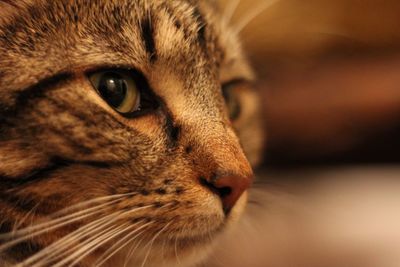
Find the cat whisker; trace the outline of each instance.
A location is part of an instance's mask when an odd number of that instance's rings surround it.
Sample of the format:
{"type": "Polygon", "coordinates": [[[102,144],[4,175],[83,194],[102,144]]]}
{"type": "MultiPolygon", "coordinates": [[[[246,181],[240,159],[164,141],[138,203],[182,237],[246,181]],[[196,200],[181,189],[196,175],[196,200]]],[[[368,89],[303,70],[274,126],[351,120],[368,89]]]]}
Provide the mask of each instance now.
{"type": "Polygon", "coordinates": [[[164,258],[165,256],[165,248],[167,239],[164,239],[163,242],[161,250],[161,258],[164,258]]]}
{"type": "MultiPolygon", "coordinates": [[[[102,257],[99,258],[95,266],[100,266],[105,263],[105,262],[119,251],[128,245],[133,241],[139,236],[144,233],[144,231],[136,235],[132,238],[130,237],[134,234],[139,230],[146,226],[153,223],[154,222],[149,222],[149,223],[142,226],[138,229],[131,233],[127,236],[120,240],[104,253],[102,257]],[[122,245],[121,246],[114,250],[114,248],[118,246],[118,245],[122,245]],[[126,242],[124,241],[129,240],[126,242]],[[108,256],[106,255],[109,254],[108,256]]],[[[124,266],[126,266],[127,262],[128,262],[130,257],[133,252],[132,249],[127,255],[124,266]]],[[[166,208],[169,206],[173,204],[171,203],[166,205],[162,208],[166,208]]]]}
{"type": "Polygon", "coordinates": [[[165,231],[172,223],[173,222],[170,222],[164,226],[149,242],[145,247],[149,246],[149,249],[145,256],[145,257],[141,266],[142,267],[144,267],[150,254],[152,247],[155,241],[161,233],[165,231]]]}
{"type": "Polygon", "coordinates": [[[236,24],[235,29],[235,33],[238,34],[248,25],[263,12],[268,9],[272,7],[275,4],[281,0],[270,0],[268,1],[263,1],[261,4],[257,5],[241,18],[241,20],[236,24]]]}
{"type": "Polygon", "coordinates": [[[35,210],[37,209],[40,204],[40,202],[38,202],[24,217],[15,224],[14,229],[16,229],[20,228],[29,217],[34,214],[35,210]]]}
{"type": "Polygon", "coordinates": [[[253,205],[261,207],[265,207],[264,203],[262,201],[254,200],[249,200],[248,203],[248,205],[253,205]]]}
{"type": "MultiPolygon", "coordinates": [[[[73,247],[72,247],[65,251],[63,251],[57,255],[48,255],[50,256],[44,258],[32,265],[26,264],[22,265],[25,267],[27,266],[34,267],[42,267],[52,265],[56,262],[60,260],[65,259],[65,257],[68,257],[79,249],[87,245],[94,240],[99,238],[104,235],[107,234],[116,229],[117,226],[113,225],[104,228],[103,230],[104,226],[98,229],[97,228],[94,235],[89,237],[88,239],[83,242],[79,243],[80,244],[73,247]]],[[[66,260],[65,264],[69,263],[66,260]]],[[[68,260],[72,262],[73,259],[68,260]]]]}
{"type": "MultiPolygon", "coordinates": [[[[181,265],[181,263],[180,259],[178,255],[178,246],[177,248],[178,242],[178,236],[177,234],[175,238],[174,249],[175,255],[178,265],[181,265]]],[[[183,229],[185,225],[181,228],[183,229]]]]}
{"type": "MultiPolygon", "coordinates": [[[[129,261],[133,255],[134,252],[139,246],[143,240],[143,238],[139,240],[136,244],[136,245],[134,244],[133,243],[129,252],[126,257],[124,265],[124,267],[128,267],[127,266],[129,262],[129,261]]],[[[167,205],[163,207],[169,206],[167,205]]],[[[168,204],[170,205],[173,203],[168,204]]],[[[165,245],[165,240],[164,243],[165,245]]]]}
{"type": "Polygon", "coordinates": [[[70,250],[66,250],[75,240],[83,238],[93,233],[98,231],[116,221],[115,219],[113,220],[118,213],[113,213],[109,215],[96,220],[72,232],[44,249],[23,262],[24,265],[28,265],[39,260],[44,257],[47,259],[51,259],[53,260],[68,254],[70,250]]]}
{"type": "MultiPolygon", "coordinates": [[[[156,252],[158,256],[159,253],[160,257],[160,258],[164,259],[165,257],[165,247],[166,239],[164,239],[163,238],[161,247],[160,252],[158,249],[156,252]]],[[[149,251],[150,253],[151,251],[151,247],[149,251]]]]}
{"type": "MultiPolygon", "coordinates": [[[[105,209],[101,210],[97,210],[77,217],[69,218],[66,221],[64,218],[56,220],[50,224],[43,225],[38,231],[32,232],[31,229],[27,229],[21,232],[16,233],[20,236],[19,238],[11,239],[12,240],[5,243],[0,246],[0,252],[1,252],[10,248],[11,247],[15,246],[15,245],[24,241],[45,233],[56,230],[62,227],[70,224],[74,222],[79,221],[86,218],[94,215],[104,210],[105,209]]],[[[6,234],[5,238],[9,239],[14,237],[13,233],[9,234],[6,234]]],[[[36,230],[36,226],[35,229],[36,230]]]]}
{"type": "MultiPolygon", "coordinates": [[[[128,232],[135,228],[137,225],[138,224],[131,225],[127,224],[123,230],[119,233],[112,236],[111,237],[106,239],[105,242],[103,241],[100,246],[97,245],[97,248],[103,245],[104,244],[109,241],[124,233],[128,232]]],[[[85,257],[91,253],[95,249],[92,249],[87,252],[74,261],[70,266],[73,266],[78,263],[85,257]]]]}
{"type": "MultiPolygon", "coordinates": [[[[144,239],[144,237],[142,238],[137,242],[133,244],[132,245],[130,250],[126,257],[124,265],[124,267],[127,267],[128,264],[130,259],[133,257],[134,253],[136,250],[140,245],[144,239]]],[[[145,232],[140,233],[142,234],[145,232]]]]}
{"type": "Polygon", "coordinates": [[[132,242],[139,236],[145,232],[146,231],[143,231],[137,234],[137,232],[150,225],[154,223],[155,222],[149,222],[145,224],[136,229],[123,238],[117,242],[104,253],[97,261],[94,266],[98,267],[102,265],[113,256],[122,249],[132,242]],[[134,235],[133,237],[131,236],[134,235]]]}
{"type": "MultiPolygon", "coordinates": [[[[34,231],[39,229],[39,230],[47,227],[47,229],[50,227],[60,224],[60,222],[64,223],[69,220],[72,219],[77,216],[84,215],[90,216],[91,215],[97,213],[101,211],[100,209],[104,207],[108,206],[119,201],[121,199],[117,199],[117,200],[110,201],[87,209],[78,211],[71,214],[68,214],[64,216],[55,218],[55,219],[45,222],[30,226],[25,228],[1,235],[0,236],[0,240],[5,239],[15,238],[16,237],[28,234],[32,234],[36,233],[34,231]]],[[[51,217],[55,217],[55,215],[51,215],[51,217]]],[[[0,246],[0,251],[2,250],[0,246]]]]}
{"type": "Polygon", "coordinates": [[[53,231],[58,229],[69,224],[73,223],[102,212],[108,208],[112,204],[120,200],[118,199],[87,209],[79,211],[71,214],[42,223],[1,235],[0,236],[0,240],[10,240],[0,246],[0,252],[5,250],[11,247],[28,239],[32,238],[50,231],[53,231]]]}
{"type": "Polygon", "coordinates": [[[91,239],[73,253],[61,261],[53,265],[53,267],[60,267],[68,264],[68,266],[73,266],[80,262],[82,259],[112,239],[129,230],[128,223],[118,226],[112,226],[102,232],[91,239]]]}
{"type": "Polygon", "coordinates": [[[79,240],[91,235],[90,239],[85,241],[84,244],[90,242],[93,238],[92,233],[96,234],[94,238],[102,234],[95,233],[112,224],[121,219],[121,217],[134,212],[148,208],[152,207],[152,204],[144,207],[136,208],[126,212],[122,212],[118,211],[94,221],[80,228],[64,237],[37,254],[33,256],[24,262],[24,266],[45,257],[44,261],[48,262],[49,260],[53,261],[65,255],[69,254],[75,250],[74,248],[69,248],[74,241],[79,240]]]}
{"type": "Polygon", "coordinates": [[[126,197],[137,195],[137,192],[130,192],[132,193],[121,194],[117,194],[106,196],[96,198],[92,199],[82,202],[80,202],[74,205],[61,210],[57,212],[52,214],[51,217],[58,217],[73,210],[82,208],[83,207],[96,203],[112,200],[118,200],[118,201],[126,197]]]}

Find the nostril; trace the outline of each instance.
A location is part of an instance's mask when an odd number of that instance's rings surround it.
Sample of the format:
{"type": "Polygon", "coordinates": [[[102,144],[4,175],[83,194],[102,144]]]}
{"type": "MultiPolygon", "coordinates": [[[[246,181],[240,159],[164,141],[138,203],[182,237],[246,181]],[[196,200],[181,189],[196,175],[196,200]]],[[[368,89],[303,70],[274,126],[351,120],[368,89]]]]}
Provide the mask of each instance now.
{"type": "Polygon", "coordinates": [[[230,187],[220,187],[222,188],[217,187],[212,183],[207,180],[206,178],[202,177],[200,177],[200,183],[204,186],[211,190],[212,192],[216,194],[222,198],[229,196],[231,194],[232,190],[230,187]]]}
{"type": "Polygon", "coordinates": [[[230,187],[223,187],[221,188],[217,188],[218,192],[219,192],[219,196],[222,198],[226,198],[227,197],[231,194],[232,190],[230,187]]]}
{"type": "Polygon", "coordinates": [[[249,186],[251,182],[251,178],[249,178],[238,176],[224,176],[222,177],[215,177],[210,181],[203,177],[200,177],[200,183],[207,188],[220,197],[223,205],[224,213],[228,214],[243,193],[249,186]]]}
{"type": "Polygon", "coordinates": [[[202,177],[200,177],[200,183],[204,186],[206,187],[211,191],[217,195],[222,198],[226,197],[231,193],[232,189],[228,187],[224,187],[220,188],[216,187],[213,183],[209,182],[206,178],[202,177]]]}

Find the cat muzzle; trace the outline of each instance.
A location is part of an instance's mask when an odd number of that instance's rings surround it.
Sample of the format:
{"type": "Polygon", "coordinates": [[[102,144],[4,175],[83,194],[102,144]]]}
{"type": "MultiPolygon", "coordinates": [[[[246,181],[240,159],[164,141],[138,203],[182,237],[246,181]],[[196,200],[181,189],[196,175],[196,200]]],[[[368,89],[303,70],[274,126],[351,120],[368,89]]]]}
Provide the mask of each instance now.
{"type": "Polygon", "coordinates": [[[216,177],[210,181],[205,181],[207,180],[202,181],[202,184],[209,188],[213,192],[219,196],[222,202],[223,209],[225,214],[228,215],[237,202],[245,191],[249,188],[252,183],[253,179],[252,175],[247,177],[245,176],[238,176],[233,175],[227,176],[216,177]]]}

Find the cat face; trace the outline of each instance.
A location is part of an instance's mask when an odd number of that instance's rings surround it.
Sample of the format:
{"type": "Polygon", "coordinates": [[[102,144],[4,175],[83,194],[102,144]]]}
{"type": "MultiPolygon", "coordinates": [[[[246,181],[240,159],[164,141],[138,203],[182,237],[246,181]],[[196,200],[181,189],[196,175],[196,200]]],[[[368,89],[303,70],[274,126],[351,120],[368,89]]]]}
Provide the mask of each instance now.
{"type": "Polygon", "coordinates": [[[0,206],[1,220],[0,259],[16,262],[23,262],[24,266],[62,266],[72,264],[87,266],[106,263],[111,265],[188,266],[201,260],[228,226],[236,221],[246,202],[246,192],[253,175],[248,158],[253,163],[257,162],[261,143],[261,132],[257,114],[257,98],[251,86],[253,75],[244,58],[235,35],[211,1],[108,1],[104,0],[90,1],[78,0],[46,1],[34,0],[15,3],[0,1],[0,149],[0,206]]]}

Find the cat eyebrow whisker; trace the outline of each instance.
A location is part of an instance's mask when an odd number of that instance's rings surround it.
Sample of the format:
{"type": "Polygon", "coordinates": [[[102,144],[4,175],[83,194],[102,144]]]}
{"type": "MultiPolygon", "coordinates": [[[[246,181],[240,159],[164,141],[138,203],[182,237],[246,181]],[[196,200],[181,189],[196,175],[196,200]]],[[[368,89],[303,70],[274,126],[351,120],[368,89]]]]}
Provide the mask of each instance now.
{"type": "Polygon", "coordinates": [[[241,1],[242,0],[230,0],[226,7],[223,15],[223,19],[225,22],[225,23],[229,24],[239,5],[241,1]]]}
{"type": "Polygon", "coordinates": [[[234,28],[235,34],[238,34],[248,25],[256,18],[266,10],[270,8],[275,4],[281,0],[270,0],[268,1],[263,1],[259,4],[254,7],[242,17],[240,21],[236,24],[234,28]]]}

